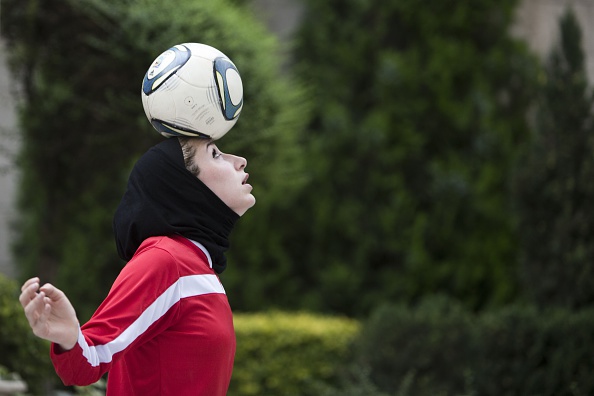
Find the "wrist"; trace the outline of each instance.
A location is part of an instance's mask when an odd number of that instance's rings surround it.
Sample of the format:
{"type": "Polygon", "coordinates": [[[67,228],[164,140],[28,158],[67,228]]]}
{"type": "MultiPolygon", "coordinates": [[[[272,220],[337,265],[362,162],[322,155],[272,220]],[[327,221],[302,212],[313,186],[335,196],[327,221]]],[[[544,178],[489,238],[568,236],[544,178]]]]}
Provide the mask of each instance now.
{"type": "Polygon", "coordinates": [[[67,339],[61,341],[56,343],[59,348],[63,351],[68,351],[74,348],[78,341],[78,338],[80,330],[78,323],[76,323],[76,326],[72,328],[72,330],[69,335],[67,339]]]}

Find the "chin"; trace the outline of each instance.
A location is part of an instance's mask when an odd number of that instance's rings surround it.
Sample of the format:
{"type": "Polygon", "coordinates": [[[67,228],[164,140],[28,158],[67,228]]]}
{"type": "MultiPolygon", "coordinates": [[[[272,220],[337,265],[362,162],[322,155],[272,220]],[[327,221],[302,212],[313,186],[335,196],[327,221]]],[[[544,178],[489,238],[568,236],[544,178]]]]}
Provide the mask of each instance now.
{"type": "Polygon", "coordinates": [[[240,216],[241,216],[247,212],[250,208],[254,206],[256,202],[256,200],[254,196],[250,194],[250,202],[245,204],[245,206],[238,210],[236,210],[236,213],[240,216]]]}
{"type": "Polygon", "coordinates": [[[251,196],[251,201],[248,206],[247,206],[243,212],[244,213],[246,212],[256,204],[256,199],[252,194],[251,196]]]}

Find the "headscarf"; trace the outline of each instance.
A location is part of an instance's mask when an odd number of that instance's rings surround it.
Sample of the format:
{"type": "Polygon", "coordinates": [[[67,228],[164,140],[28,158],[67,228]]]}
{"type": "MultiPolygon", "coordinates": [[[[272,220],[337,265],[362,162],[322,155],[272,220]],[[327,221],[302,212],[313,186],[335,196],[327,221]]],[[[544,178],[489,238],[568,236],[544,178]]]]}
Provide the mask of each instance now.
{"type": "Polygon", "coordinates": [[[143,241],[152,236],[168,236],[177,234],[200,243],[205,246],[212,258],[214,270],[220,274],[226,267],[226,259],[224,253],[229,247],[229,235],[239,216],[232,210],[200,180],[186,169],[180,144],[177,138],[169,138],[148,150],[137,162],[131,171],[126,191],[115,213],[113,225],[118,253],[122,259],[129,261],[143,241]]]}

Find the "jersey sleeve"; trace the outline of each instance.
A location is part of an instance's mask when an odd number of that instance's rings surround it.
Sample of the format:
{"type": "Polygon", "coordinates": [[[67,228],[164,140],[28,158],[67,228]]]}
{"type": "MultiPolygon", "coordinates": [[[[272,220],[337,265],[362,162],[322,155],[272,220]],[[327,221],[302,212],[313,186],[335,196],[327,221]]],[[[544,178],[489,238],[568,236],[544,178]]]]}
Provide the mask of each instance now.
{"type": "Polygon", "coordinates": [[[68,351],[61,351],[58,345],[52,345],[50,355],[56,371],[65,385],[89,385],[99,380],[112,366],[117,361],[131,349],[154,337],[166,329],[178,318],[180,297],[178,268],[174,259],[167,251],[154,247],[143,251],[133,258],[123,269],[113,285],[108,295],[88,322],[80,328],[78,341],[74,348],[68,351]]]}

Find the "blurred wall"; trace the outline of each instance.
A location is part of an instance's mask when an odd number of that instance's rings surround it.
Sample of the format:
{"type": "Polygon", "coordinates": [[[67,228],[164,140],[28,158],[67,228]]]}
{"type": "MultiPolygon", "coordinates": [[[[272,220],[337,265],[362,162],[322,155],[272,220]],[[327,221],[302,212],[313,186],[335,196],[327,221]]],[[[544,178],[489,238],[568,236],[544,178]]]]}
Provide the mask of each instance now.
{"type": "Polygon", "coordinates": [[[295,0],[253,0],[253,7],[259,19],[273,32],[278,36],[281,42],[286,42],[290,41],[291,37],[298,25],[303,13],[303,1],[295,0]]]}
{"type": "Polygon", "coordinates": [[[587,57],[586,66],[590,83],[594,81],[594,0],[523,0],[518,10],[516,22],[512,32],[517,37],[525,39],[531,48],[544,59],[550,51],[551,47],[558,39],[559,30],[558,23],[559,18],[568,7],[572,7],[574,11],[582,29],[582,44],[587,57]]]}
{"type": "Polygon", "coordinates": [[[11,237],[10,224],[15,214],[14,204],[16,179],[17,175],[14,164],[14,158],[18,144],[18,136],[16,132],[16,120],[14,94],[16,87],[11,82],[6,63],[6,53],[3,40],[0,38],[0,272],[10,277],[16,276],[16,270],[13,266],[10,257],[10,243],[11,237]]]}

